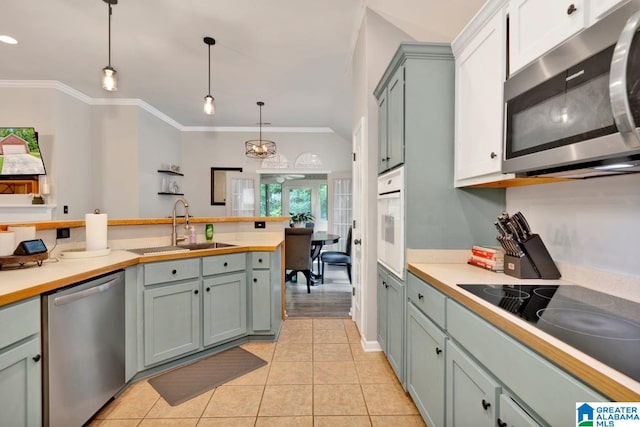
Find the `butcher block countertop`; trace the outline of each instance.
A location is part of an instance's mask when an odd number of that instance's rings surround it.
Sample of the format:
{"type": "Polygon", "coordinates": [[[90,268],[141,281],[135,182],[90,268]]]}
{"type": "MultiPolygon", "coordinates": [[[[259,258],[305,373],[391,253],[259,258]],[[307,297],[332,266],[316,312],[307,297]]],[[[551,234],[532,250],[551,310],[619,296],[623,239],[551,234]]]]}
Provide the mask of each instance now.
{"type": "Polygon", "coordinates": [[[6,268],[0,269],[0,306],[28,298],[114,271],[142,263],[197,257],[243,252],[268,251],[275,251],[283,242],[283,238],[272,237],[265,239],[260,237],[254,241],[245,239],[237,240],[231,240],[227,239],[222,242],[236,246],[214,249],[194,250],[187,252],[147,255],[142,256],[126,250],[113,250],[105,256],[82,258],[53,258],[46,261],[39,267],[35,265],[30,265],[23,268],[6,268]]]}
{"type": "MultiPolygon", "coordinates": [[[[604,395],[616,401],[636,402],[640,400],[640,383],[548,334],[522,319],[506,311],[487,302],[455,285],[460,284],[537,284],[553,282],[555,284],[576,284],[565,281],[533,280],[523,280],[460,263],[408,263],[408,271],[427,282],[453,300],[461,304],[498,328],[548,359],[604,395]]],[[[633,295],[633,299],[637,301],[637,295],[633,295]]]]}

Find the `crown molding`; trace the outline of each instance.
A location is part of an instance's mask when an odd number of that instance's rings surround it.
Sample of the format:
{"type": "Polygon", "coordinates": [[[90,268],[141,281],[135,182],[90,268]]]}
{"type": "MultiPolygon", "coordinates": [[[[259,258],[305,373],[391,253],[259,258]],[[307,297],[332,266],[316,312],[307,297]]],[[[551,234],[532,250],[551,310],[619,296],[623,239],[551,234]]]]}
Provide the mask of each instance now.
{"type": "MultiPolygon", "coordinates": [[[[52,80],[0,80],[0,88],[45,89],[54,89],[64,93],[80,101],[93,106],[136,106],[146,111],[152,115],[177,129],[186,132],[251,132],[258,131],[260,127],[231,127],[215,126],[211,127],[207,126],[186,126],[181,124],[156,108],[141,99],[133,98],[93,98],[61,82],[52,80]]],[[[261,129],[263,133],[335,133],[334,130],[328,127],[269,127],[261,129]]]]}

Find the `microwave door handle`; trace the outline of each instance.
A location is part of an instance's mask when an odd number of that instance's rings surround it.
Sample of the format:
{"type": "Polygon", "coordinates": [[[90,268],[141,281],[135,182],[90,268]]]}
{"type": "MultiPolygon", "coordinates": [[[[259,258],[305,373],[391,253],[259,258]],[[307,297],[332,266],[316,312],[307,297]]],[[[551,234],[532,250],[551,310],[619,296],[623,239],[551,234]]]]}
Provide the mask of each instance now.
{"type": "Polygon", "coordinates": [[[627,92],[627,65],[630,52],[631,44],[636,33],[640,27],[640,10],[629,18],[623,29],[614,49],[610,71],[610,77],[609,88],[612,111],[616,126],[623,138],[626,144],[630,148],[636,148],[640,147],[640,136],[638,133],[629,104],[627,92]]]}

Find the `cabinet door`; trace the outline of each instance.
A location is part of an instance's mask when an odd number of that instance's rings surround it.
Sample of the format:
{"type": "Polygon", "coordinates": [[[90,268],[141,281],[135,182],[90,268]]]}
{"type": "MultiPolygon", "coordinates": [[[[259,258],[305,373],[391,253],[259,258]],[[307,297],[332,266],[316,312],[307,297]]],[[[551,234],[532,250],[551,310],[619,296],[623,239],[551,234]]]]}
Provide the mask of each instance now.
{"type": "Polygon", "coordinates": [[[387,163],[388,153],[387,155],[388,133],[388,104],[387,99],[388,91],[384,90],[378,100],[378,172],[381,173],[388,169],[387,163]]]}
{"type": "Polygon", "coordinates": [[[400,66],[395,73],[388,86],[388,127],[387,158],[386,167],[389,169],[404,163],[404,67],[400,66]]]}
{"type": "Polygon", "coordinates": [[[498,393],[500,389],[497,383],[485,373],[483,369],[479,366],[461,349],[450,340],[447,345],[446,362],[446,378],[447,426],[454,427],[465,427],[469,426],[482,427],[493,427],[496,422],[496,405],[498,393]]]}
{"type": "Polygon", "coordinates": [[[444,426],[445,414],[445,347],[446,335],[410,302],[407,311],[407,358],[406,379],[407,389],[427,424],[431,426],[444,426]]]}
{"type": "Polygon", "coordinates": [[[149,289],[145,289],[143,294],[144,306],[144,349],[145,365],[149,365],[196,350],[200,347],[199,341],[200,331],[200,297],[199,293],[200,285],[199,280],[149,289]]]}
{"type": "Polygon", "coordinates": [[[500,394],[500,415],[497,420],[497,427],[540,427],[540,425],[514,401],[508,396],[504,394],[500,394]]]}
{"type": "Polygon", "coordinates": [[[251,287],[252,291],[252,329],[255,331],[271,331],[271,295],[270,272],[269,270],[253,270],[251,287]]]}
{"type": "Polygon", "coordinates": [[[564,1],[552,0],[514,0],[509,3],[510,31],[509,37],[510,73],[514,73],[519,69],[551,49],[586,26],[585,0],[568,0],[564,1]]]}
{"type": "Polygon", "coordinates": [[[208,346],[246,333],[246,273],[237,273],[239,274],[225,275],[211,278],[204,280],[203,285],[204,290],[203,295],[203,345],[208,346]]]}
{"type": "Polygon", "coordinates": [[[591,11],[591,17],[593,21],[598,20],[605,16],[610,12],[617,6],[621,5],[627,2],[627,0],[592,0],[590,5],[591,11]]]}
{"type": "Polygon", "coordinates": [[[396,373],[401,383],[404,383],[404,308],[404,285],[390,273],[387,279],[388,286],[387,291],[388,304],[387,302],[387,357],[390,364],[396,373]]]}
{"type": "Polygon", "coordinates": [[[0,424],[8,426],[22,427],[27,426],[40,426],[42,421],[41,396],[40,336],[36,336],[29,340],[0,354],[0,424]]]}
{"type": "Polygon", "coordinates": [[[377,273],[377,340],[384,353],[387,354],[387,308],[388,294],[387,289],[389,286],[387,282],[387,273],[378,266],[377,273]]]}
{"type": "Polygon", "coordinates": [[[503,137],[503,85],[505,77],[505,31],[504,16],[501,10],[491,19],[475,37],[459,54],[456,62],[455,177],[456,181],[491,174],[500,174],[501,168],[503,137]]]}

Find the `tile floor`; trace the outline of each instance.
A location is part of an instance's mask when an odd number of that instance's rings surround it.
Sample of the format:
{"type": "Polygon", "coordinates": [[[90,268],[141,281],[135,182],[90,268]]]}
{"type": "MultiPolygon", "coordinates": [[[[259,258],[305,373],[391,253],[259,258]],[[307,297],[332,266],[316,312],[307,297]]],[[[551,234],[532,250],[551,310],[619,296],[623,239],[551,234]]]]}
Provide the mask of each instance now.
{"type": "Polygon", "coordinates": [[[94,427],[196,426],[200,427],[215,426],[366,426],[425,426],[411,398],[405,393],[381,351],[366,353],[361,348],[359,334],[355,325],[350,319],[290,319],[285,321],[278,343],[248,343],[241,346],[267,361],[267,365],[177,406],[170,407],[147,381],[141,381],[131,386],[120,396],[99,412],[89,426],[94,427]]]}

